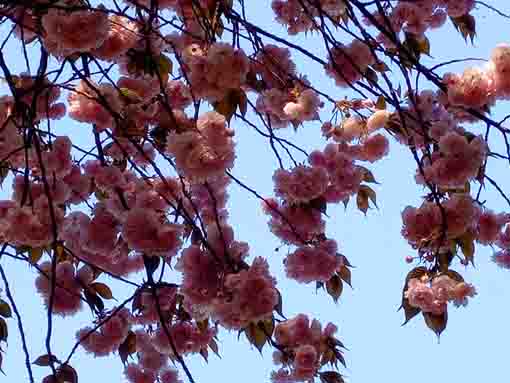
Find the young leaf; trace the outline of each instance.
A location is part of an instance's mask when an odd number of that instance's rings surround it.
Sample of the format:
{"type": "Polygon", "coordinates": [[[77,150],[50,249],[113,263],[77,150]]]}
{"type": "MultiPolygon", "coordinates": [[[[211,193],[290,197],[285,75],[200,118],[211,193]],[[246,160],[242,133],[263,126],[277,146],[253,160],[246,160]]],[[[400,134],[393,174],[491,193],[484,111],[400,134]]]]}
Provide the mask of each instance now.
{"type": "Polygon", "coordinates": [[[372,172],[368,169],[360,166],[360,167],[363,172],[363,181],[369,183],[379,184],[376,180],[372,172]]]}
{"type": "Polygon", "coordinates": [[[338,372],[332,371],[327,371],[319,374],[321,382],[324,383],[344,383],[344,381],[342,377],[338,372]]]}
{"type": "Polygon", "coordinates": [[[4,317],[5,318],[9,318],[12,316],[12,312],[11,308],[7,302],[1,299],[0,300],[0,316],[4,317]]]}
{"type": "Polygon", "coordinates": [[[109,299],[113,299],[113,295],[111,290],[106,284],[97,282],[90,285],[90,287],[98,294],[103,298],[109,300],[109,299]]]}
{"type": "Polygon", "coordinates": [[[475,235],[472,233],[468,232],[461,237],[457,239],[457,243],[461,249],[467,261],[472,263],[474,266],[475,239],[475,235]]]}
{"type": "Polygon", "coordinates": [[[63,365],[58,369],[57,374],[57,380],[58,382],[67,383],[78,383],[78,377],[77,373],[74,368],[69,365],[63,365]]]}
{"type": "Polygon", "coordinates": [[[52,362],[54,363],[58,363],[59,361],[57,357],[53,355],[45,354],[40,356],[32,363],[34,364],[43,367],[50,366],[52,362]]]}
{"type": "Polygon", "coordinates": [[[358,191],[358,192],[356,200],[358,209],[361,211],[366,215],[369,206],[368,199],[368,195],[362,191],[358,191]]]}
{"type": "Polygon", "coordinates": [[[469,14],[462,15],[464,16],[454,18],[450,18],[454,26],[459,32],[463,37],[466,43],[469,36],[472,44],[476,35],[476,22],[473,16],[469,14]]]}
{"type": "Polygon", "coordinates": [[[126,364],[128,356],[136,352],[136,335],[133,331],[129,331],[128,335],[124,341],[118,348],[118,352],[120,357],[123,364],[126,364]]]}
{"type": "Polygon", "coordinates": [[[408,299],[403,296],[402,301],[402,303],[399,309],[399,310],[404,309],[405,320],[402,326],[406,325],[408,322],[421,312],[421,309],[418,308],[410,305],[408,299]]]}
{"type": "Polygon", "coordinates": [[[278,300],[277,304],[274,309],[278,315],[279,314],[282,318],[286,319],[286,318],[283,313],[283,303],[281,294],[278,289],[277,291],[276,289],[278,296],[278,300]]]}
{"type": "Polygon", "coordinates": [[[253,345],[258,349],[261,354],[262,350],[267,340],[267,337],[263,330],[260,328],[255,324],[251,323],[246,329],[245,327],[245,334],[249,342],[253,345]]]}
{"type": "Polygon", "coordinates": [[[439,337],[444,330],[446,329],[448,317],[447,312],[446,310],[443,314],[439,315],[437,315],[429,313],[423,313],[424,318],[427,325],[435,334],[439,337]]]}
{"type": "Polygon", "coordinates": [[[219,350],[217,342],[213,339],[212,338],[208,345],[213,352],[221,359],[221,357],[219,353],[219,350]]]}
{"type": "Polygon", "coordinates": [[[338,275],[334,275],[333,277],[329,279],[326,283],[326,289],[328,293],[333,299],[336,304],[342,293],[343,289],[343,285],[342,281],[338,275]]]}
{"type": "Polygon", "coordinates": [[[88,289],[84,289],[84,292],[85,298],[91,310],[91,311],[95,312],[96,308],[99,312],[104,310],[104,304],[102,300],[95,292],[88,289]]]}
{"type": "Polygon", "coordinates": [[[380,110],[385,110],[387,105],[386,106],[386,101],[385,97],[381,95],[381,96],[378,97],[375,107],[380,110]]]}
{"type": "Polygon", "coordinates": [[[2,318],[0,318],[0,342],[4,341],[5,342],[7,341],[8,335],[8,330],[6,321],[2,318]]]}
{"type": "Polygon", "coordinates": [[[31,248],[29,251],[29,260],[32,265],[37,264],[42,257],[43,253],[43,249],[41,248],[31,248]]]}
{"type": "Polygon", "coordinates": [[[338,272],[338,274],[342,280],[346,283],[352,288],[351,279],[351,272],[349,268],[344,265],[343,265],[338,272]]]}

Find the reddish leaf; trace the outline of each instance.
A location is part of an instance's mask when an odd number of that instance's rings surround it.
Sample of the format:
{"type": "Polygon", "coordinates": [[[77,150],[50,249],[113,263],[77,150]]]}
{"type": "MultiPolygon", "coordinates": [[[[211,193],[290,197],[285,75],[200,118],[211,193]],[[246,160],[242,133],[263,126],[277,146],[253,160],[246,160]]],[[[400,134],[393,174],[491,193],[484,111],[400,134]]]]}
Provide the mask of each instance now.
{"type": "Polygon", "coordinates": [[[58,369],[57,374],[57,381],[60,383],[78,383],[78,377],[77,373],[74,368],[69,365],[63,365],[58,369]]]}
{"type": "Polygon", "coordinates": [[[442,315],[436,315],[429,313],[423,313],[424,318],[427,325],[433,332],[439,337],[444,330],[446,329],[448,317],[447,312],[446,310],[442,315]]]}
{"type": "Polygon", "coordinates": [[[364,182],[378,184],[372,172],[368,169],[364,167],[360,167],[363,172],[363,180],[364,182]]]}
{"type": "Polygon", "coordinates": [[[207,348],[201,348],[199,352],[200,354],[206,362],[207,364],[208,362],[208,352],[207,348]]]}
{"type": "Polygon", "coordinates": [[[33,363],[33,364],[44,367],[46,366],[50,366],[52,362],[54,363],[58,363],[59,361],[57,357],[53,355],[44,354],[44,355],[39,356],[33,363]]]}
{"type": "Polygon", "coordinates": [[[109,300],[109,299],[113,299],[113,295],[111,290],[106,284],[97,282],[90,285],[90,287],[98,294],[103,298],[109,300]]]}
{"type": "Polygon", "coordinates": [[[0,316],[4,317],[5,318],[9,318],[12,316],[12,312],[11,308],[7,302],[1,299],[0,300],[0,316]]]}
{"type": "Polygon", "coordinates": [[[248,99],[246,93],[242,90],[240,90],[239,93],[239,111],[244,118],[247,112],[248,99]]]}
{"type": "Polygon", "coordinates": [[[245,334],[249,342],[256,347],[259,351],[261,353],[264,346],[267,340],[267,337],[263,330],[256,325],[252,323],[248,327],[243,330],[245,330],[245,334]]]}
{"type": "Polygon", "coordinates": [[[462,275],[457,272],[453,270],[448,270],[445,274],[451,278],[452,279],[460,283],[464,282],[464,277],[463,279],[462,275]]]}
{"type": "Polygon", "coordinates": [[[344,265],[343,265],[338,272],[338,274],[342,280],[346,283],[352,288],[351,279],[351,272],[349,268],[344,265]]]}
{"type": "Polygon", "coordinates": [[[475,236],[472,232],[467,232],[467,233],[457,239],[457,243],[461,249],[467,261],[471,262],[474,266],[475,240],[475,236]]]}
{"type": "Polygon", "coordinates": [[[410,305],[408,299],[403,297],[402,299],[402,303],[399,309],[399,310],[404,309],[405,319],[404,323],[401,325],[403,326],[405,325],[412,319],[422,311],[418,308],[410,305]]]}
{"type": "Polygon", "coordinates": [[[340,297],[342,293],[343,289],[343,285],[342,281],[338,275],[334,275],[331,279],[326,282],[326,289],[328,293],[333,299],[336,303],[340,297]]]}
{"type": "Polygon", "coordinates": [[[323,372],[319,374],[321,382],[324,383],[344,383],[344,381],[342,377],[342,375],[337,372],[333,371],[326,371],[328,372],[323,372]]]}
{"type": "Polygon", "coordinates": [[[369,206],[368,199],[368,195],[360,190],[357,195],[357,199],[356,200],[358,209],[364,213],[366,216],[366,212],[368,211],[369,206]]]}
{"type": "Polygon", "coordinates": [[[219,355],[219,350],[217,342],[213,339],[212,338],[208,345],[215,354],[220,358],[221,358],[220,353],[219,355]]]}
{"type": "Polygon", "coordinates": [[[279,290],[276,290],[278,295],[278,302],[274,309],[282,318],[286,318],[283,313],[283,305],[281,293],[280,294],[279,290]]]}
{"type": "Polygon", "coordinates": [[[428,269],[425,267],[421,266],[413,269],[407,274],[406,279],[406,286],[405,286],[407,289],[407,284],[411,279],[418,278],[418,279],[422,277],[428,273],[428,269]]]}
{"type": "Polygon", "coordinates": [[[29,252],[29,260],[31,264],[37,264],[38,262],[42,257],[43,253],[43,249],[41,248],[31,248],[29,252]]]}
{"type": "Polygon", "coordinates": [[[4,319],[0,318],[0,342],[4,341],[5,342],[7,341],[8,335],[8,330],[6,321],[4,319]]]}
{"type": "Polygon", "coordinates": [[[466,14],[460,17],[451,18],[455,28],[459,31],[465,40],[469,37],[472,44],[476,35],[476,22],[473,16],[469,14],[466,14]]]}
{"type": "Polygon", "coordinates": [[[134,332],[130,331],[128,335],[124,341],[118,348],[118,352],[120,357],[123,364],[126,364],[127,360],[128,357],[132,354],[136,352],[136,335],[134,332]]]}
{"type": "Polygon", "coordinates": [[[93,312],[94,312],[96,308],[99,312],[104,310],[104,304],[102,300],[95,292],[85,288],[84,292],[85,298],[88,304],[93,312]]]}

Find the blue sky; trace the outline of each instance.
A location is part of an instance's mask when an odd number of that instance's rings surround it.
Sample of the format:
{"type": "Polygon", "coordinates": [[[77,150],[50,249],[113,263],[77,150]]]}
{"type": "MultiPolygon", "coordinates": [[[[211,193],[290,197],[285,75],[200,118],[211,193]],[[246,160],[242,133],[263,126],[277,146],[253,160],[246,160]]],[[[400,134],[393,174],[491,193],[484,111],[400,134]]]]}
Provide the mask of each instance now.
{"type": "MultiPolygon", "coordinates": [[[[230,186],[230,221],[235,230],[236,238],[250,243],[251,256],[266,256],[284,294],[284,311],[288,317],[303,312],[324,322],[331,321],[340,327],[339,336],[349,349],[346,353],[348,368],[342,372],[351,383],[363,383],[379,381],[427,383],[434,379],[438,382],[478,382],[485,378],[502,383],[507,375],[507,349],[510,339],[506,326],[508,321],[509,271],[502,270],[490,261],[492,249],[479,246],[475,255],[476,269],[456,265],[467,281],[476,285],[478,294],[465,309],[450,307],[448,328],[439,339],[427,329],[420,316],[402,328],[403,314],[397,313],[404,277],[411,267],[404,262],[404,256],[415,254],[400,235],[401,223],[400,213],[406,205],[419,205],[424,191],[414,183],[415,164],[406,148],[391,140],[390,156],[370,167],[381,184],[376,187],[379,210],[370,210],[366,217],[356,210],[352,200],[346,210],[342,205],[328,207],[327,234],[338,240],[341,252],[347,256],[353,265],[353,290],[346,288],[339,303],[335,304],[323,291],[316,294],[313,285],[302,285],[284,278],[282,261],[287,249],[283,247],[275,252],[280,243],[269,231],[258,200],[235,185],[230,186]]],[[[270,348],[265,348],[261,356],[243,337],[237,341],[237,333],[221,331],[219,344],[222,360],[212,356],[207,366],[200,357],[188,357],[190,369],[198,383],[257,383],[268,382],[273,367],[270,348]]],[[[473,46],[467,45],[451,25],[429,35],[434,63],[461,57],[488,57],[493,46],[508,39],[508,21],[482,8],[473,12],[476,17],[478,34],[473,46]]],[[[234,121],[233,126],[236,132],[238,158],[232,173],[266,196],[272,195],[272,174],[278,164],[266,140],[246,126],[234,121]]],[[[35,273],[24,265],[18,265],[5,258],[0,261],[8,273],[13,293],[23,316],[32,360],[43,353],[46,322],[42,301],[35,293],[33,282],[35,273]]],[[[80,382],[123,382],[121,361],[116,357],[95,359],[79,350],[72,363],[79,373],[80,382]]],[[[74,342],[76,328],[89,324],[92,318],[88,310],[71,319],[56,319],[53,341],[55,353],[60,356],[66,356],[74,342]]],[[[0,375],[0,382],[27,382],[15,322],[11,319],[9,323],[10,337],[3,367],[8,377],[0,375]]],[[[293,57],[302,73],[306,74],[315,86],[337,100],[351,94],[335,86],[333,80],[325,76],[323,70],[295,53],[293,57]]],[[[247,2],[249,20],[267,29],[278,35],[285,36],[284,30],[274,23],[269,0],[247,2]]],[[[309,150],[322,148],[325,144],[320,135],[320,124],[312,123],[300,128],[296,134],[291,130],[277,132],[309,150]]],[[[65,119],[55,126],[56,134],[71,134],[78,144],[88,142],[89,127],[65,119]]],[[[504,191],[509,189],[509,169],[507,163],[489,162],[488,173],[499,181],[504,191]]],[[[291,40],[310,50],[324,56],[320,39],[313,35],[306,38],[300,36],[291,40]]],[[[488,206],[496,211],[510,211],[503,200],[492,189],[484,191],[488,206]]],[[[9,44],[4,52],[13,67],[22,68],[21,55],[14,44],[9,44]]],[[[495,120],[505,117],[507,103],[500,103],[492,112],[495,120]]],[[[120,300],[131,293],[113,282],[114,295],[120,300]]],[[[503,149],[502,137],[493,132],[491,136],[493,150],[503,149]]],[[[40,377],[49,370],[34,366],[36,376],[40,377]]],[[[504,6],[504,1],[488,0],[494,6],[504,6]]],[[[465,64],[459,64],[448,69],[460,71],[465,64]]],[[[6,183],[1,197],[10,191],[6,183]]],[[[480,131],[476,126],[468,129],[480,131]]]]}

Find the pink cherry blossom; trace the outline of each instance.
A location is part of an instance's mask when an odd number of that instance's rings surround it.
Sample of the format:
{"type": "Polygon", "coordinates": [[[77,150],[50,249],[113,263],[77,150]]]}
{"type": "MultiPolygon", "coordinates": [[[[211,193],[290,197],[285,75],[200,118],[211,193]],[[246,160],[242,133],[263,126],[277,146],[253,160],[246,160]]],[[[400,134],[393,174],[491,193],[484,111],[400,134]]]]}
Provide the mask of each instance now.
{"type": "Polygon", "coordinates": [[[328,240],[327,243],[322,243],[318,246],[306,246],[300,247],[294,252],[288,255],[284,261],[286,273],[288,277],[296,280],[302,283],[309,283],[313,281],[317,281],[326,282],[331,278],[342,264],[342,259],[336,254],[337,246],[335,240],[328,240]]]}
{"type": "Polygon", "coordinates": [[[508,214],[496,214],[489,210],[484,210],[480,215],[478,221],[478,228],[477,239],[479,243],[486,244],[492,244],[497,240],[504,225],[510,221],[508,214]]]}
{"type": "Polygon", "coordinates": [[[346,87],[362,78],[363,73],[365,72],[369,65],[373,64],[375,60],[369,48],[365,43],[355,39],[350,45],[335,47],[331,50],[331,56],[330,61],[326,69],[326,73],[335,80],[336,84],[341,87],[346,87]]]}
{"type": "Polygon", "coordinates": [[[306,167],[301,165],[289,171],[279,169],[274,173],[273,178],[275,185],[275,191],[276,195],[281,197],[290,203],[308,202],[319,197],[325,192],[329,182],[328,173],[324,168],[316,167],[306,167]]]}
{"type": "Polygon", "coordinates": [[[121,16],[113,15],[109,17],[109,24],[108,33],[102,44],[92,51],[92,54],[97,57],[104,60],[113,60],[126,53],[129,49],[134,47],[138,39],[137,33],[138,29],[137,25],[127,18],[121,16]]]}
{"type": "Polygon", "coordinates": [[[99,130],[113,127],[114,121],[114,114],[120,112],[121,105],[118,93],[112,85],[106,84],[96,85],[92,82],[81,81],[74,91],[70,93],[68,98],[69,106],[69,117],[81,122],[95,124],[99,130]],[[105,99],[108,106],[108,110],[103,106],[105,99]]]}
{"type": "Polygon", "coordinates": [[[233,130],[227,128],[225,118],[221,115],[215,112],[208,112],[198,118],[195,129],[178,134],[174,133],[170,133],[168,137],[168,142],[167,151],[175,157],[177,167],[188,177],[195,182],[202,182],[206,180],[220,176],[225,170],[232,167],[235,159],[234,144],[232,137],[234,134],[233,130]]]}
{"type": "Polygon", "coordinates": [[[155,212],[148,211],[140,208],[136,208],[129,211],[123,226],[122,233],[128,244],[131,248],[138,251],[147,253],[148,255],[156,254],[175,255],[181,245],[182,226],[169,223],[161,223],[155,212]]]}
{"type": "Polygon", "coordinates": [[[57,56],[65,56],[77,52],[88,52],[101,46],[108,36],[108,20],[107,13],[98,11],[77,11],[69,12],[59,9],[50,8],[47,14],[42,17],[42,23],[45,33],[43,41],[48,51],[57,56]]]}

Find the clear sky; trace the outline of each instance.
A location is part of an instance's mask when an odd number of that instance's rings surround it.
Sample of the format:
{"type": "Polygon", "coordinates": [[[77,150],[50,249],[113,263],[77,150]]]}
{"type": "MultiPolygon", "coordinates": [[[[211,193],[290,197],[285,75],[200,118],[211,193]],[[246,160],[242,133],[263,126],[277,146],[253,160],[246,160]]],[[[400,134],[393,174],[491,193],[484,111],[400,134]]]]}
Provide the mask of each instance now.
{"type": "MultiPolygon", "coordinates": [[[[349,350],[345,353],[348,369],[341,371],[351,383],[393,382],[398,383],[460,382],[473,383],[489,379],[497,383],[507,381],[510,334],[506,328],[509,318],[510,272],[500,269],[490,261],[492,249],[478,246],[475,257],[476,269],[455,266],[469,282],[477,286],[478,294],[465,308],[450,307],[448,327],[439,340],[427,327],[419,316],[402,328],[403,314],[398,311],[405,274],[412,268],[404,262],[404,256],[416,255],[401,236],[401,212],[406,205],[419,205],[424,191],[414,183],[415,164],[407,150],[392,140],[389,157],[370,167],[381,184],[376,187],[379,210],[370,210],[366,217],[355,209],[353,200],[345,210],[343,205],[328,207],[327,234],[339,241],[341,252],[347,256],[353,265],[353,290],[346,288],[338,305],[322,291],[316,293],[313,285],[301,285],[284,277],[282,260],[287,250],[284,246],[275,252],[280,243],[269,231],[259,201],[235,185],[230,186],[230,221],[235,230],[236,238],[250,243],[251,256],[265,256],[270,263],[272,272],[278,279],[278,288],[284,292],[284,310],[288,318],[302,311],[324,322],[331,321],[340,327],[339,336],[349,350]]],[[[268,383],[272,368],[272,350],[266,347],[261,355],[242,337],[237,341],[237,333],[221,331],[219,341],[221,360],[212,355],[207,366],[199,356],[188,358],[191,371],[198,383],[268,383]]],[[[487,58],[495,45],[508,40],[508,21],[483,8],[473,11],[477,21],[478,34],[473,46],[467,45],[451,25],[429,35],[431,42],[431,53],[436,63],[462,57],[487,58]]],[[[266,196],[272,195],[272,174],[278,164],[266,140],[248,127],[233,121],[236,134],[238,159],[232,173],[266,196]]],[[[10,260],[5,258],[0,261],[7,270],[14,295],[23,316],[32,360],[44,353],[46,318],[41,299],[35,292],[33,281],[35,273],[24,265],[16,265],[10,260]]],[[[121,361],[117,356],[95,359],[80,350],[72,361],[82,383],[123,382],[121,361]]],[[[8,377],[0,375],[0,382],[27,382],[15,321],[11,318],[8,322],[10,332],[9,343],[3,366],[8,377]]],[[[88,309],[71,319],[55,318],[54,352],[59,356],[66,356],[73,344],[75,329],[89,324],[92,318],[88,309]]],[[[301,56],[293,54],[299,70],[308,76],[315,86],[336,99],[351,95],[325,76],[323,70],[301,56]]],[[[269,0],[260,0],[255,2],[247,1],[248,16],[251,21],[282,37],[285,31],[274,22],[269,0]]],[[[324,147],[319,123],[312,123],[293,131],[278,132],[309,150],[324,147]]],[[[66,120],[58,122],[56,134],[71,134],[76,143],[88,142],[89,127],[66,120]]],[[[489,162],[488,173],[499,181],[504,190],[510,190],[508,163],[489,162]]],[[[496,211],[510,211],[503,200],[489,188],[484,194],[489,207],[496,211]]],[[[318,36],[293,38],[305,48],[324,55],[318,36]]],[[[22,56],[14,45],[10,44],[3,50],[12,66],[23,68],[22,56]]],[[[496,121],[507,114],[508,103],[501,103],[494,109],[493,116],[496,121]]],[[[132,293],[112,282],[114,294],[120,300],[132,293]]],[[[502,149],[502,137],[493,132],[490,139],[493,150],[502,149]]],[[[510,12],[510,6],[506,1],[486,0],[490,4],[510,12]]],[[[35,375],[40,377],[49,370],[34,366],[35,375]]],[[[449,70],[461,70],[465,64],[458,64],[449,70]]],[[[1,197],[10,191],[6,182],[1,197]]],[[[326,118],[330,110],[325,110],[322,116],[326,118]]]]}

